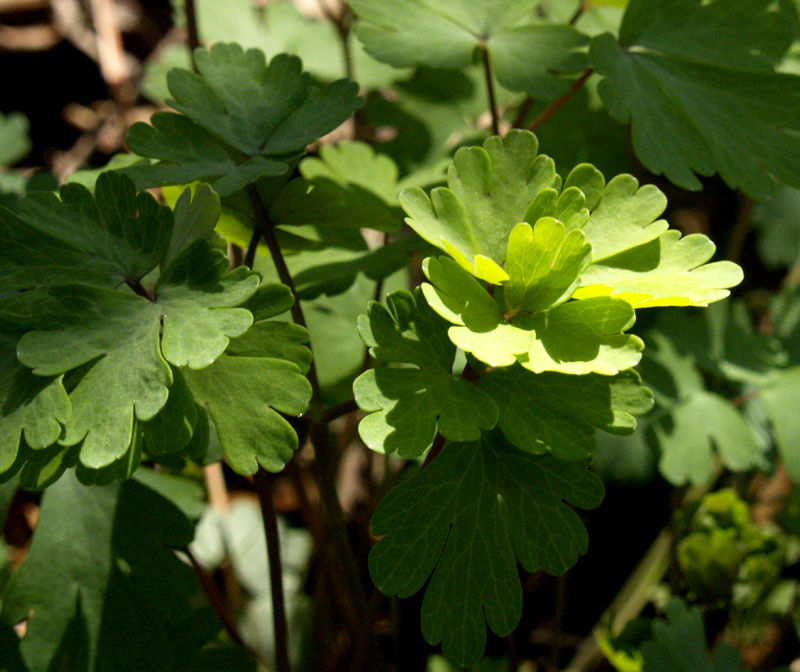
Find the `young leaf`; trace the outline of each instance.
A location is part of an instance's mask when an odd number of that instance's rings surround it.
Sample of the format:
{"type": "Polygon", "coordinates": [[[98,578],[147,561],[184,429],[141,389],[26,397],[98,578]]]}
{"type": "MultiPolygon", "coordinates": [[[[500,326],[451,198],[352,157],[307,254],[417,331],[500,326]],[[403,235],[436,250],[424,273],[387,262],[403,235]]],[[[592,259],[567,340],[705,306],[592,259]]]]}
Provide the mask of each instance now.
{"type": "Polygon", "coordinates": [[[505,320],[498,305],[473,275],[451,259],[430,257],[424,261],[423,269],[432,284],[423,284],[422,291],[429,305],[440,315],[457,326],[450,327],[447,333],[454,344],[492,366],[509,366],[515,362],[517,356],[528,352],[534,340],[534,332],[516,327],[505,320]]]}
{"type": "Polygon", "coordinates": [[[666,338],[654,332],[648,341],[653,344],[642,367],[644,379],[654,390],[657,403],[665,412],[659,415],[649,428],[661,449],[660,471],[667,480],[675,485],[682,485],[688,481],[697,484],[707,483],[715,469],[714,447],[725,467],[733,471],[744,471],[765,465],[764,449],[739,411],[728,401],[719,395],[706,391],[702,380],[689,357],[682,356],[666,338]]]}
{"type": "Polygon", "coordinates": [[[59,375],[90,364],[70,394],[73,411],[62,440],[63,445],[75,445],[82,440],[81,463],[90,468],[101,468],[122,457],[132,443],[134,416],[143,421],[152,419],[166,402],[172,379],[169,365],[199,368],[207,366],[223,353],[231,337],[243,334],[253,322],[251,312],[239,307],[255,292],[259,279],[245,269],[223,275],[228,262],[222,252],[212,249],[206,240],[199,240],[178,256],[159,278],[152,300],[131,294],[85,285],[64,285],[51,289],[50,294],[58,301],[62,319],[49,329],[28,332],[19,340],[18,353],[20,361],[39,375],[59,375]]]}
{"type": "Polygon", "coordinates": [[[402,0],[389,7],[378,0],[354,0],[352,6],[360,20],[356,33],[368,53],[377,59],[398,68],[425,65],[438,68],[463,68],[472,64],[479,49],[487,51],[498,80],[505,87],[514,91],[525,91],[537,98],[554,98],[568,91],[568,83],[553,73],[569,74],[579,72],[585,67],[585,57],[578,50],[587,42],[584,36],[568,26],[542,24],[536,17],[537,2],[533,0],[480,0],[476,2],[449,2],[445,0],[402,0]]]}
{"type": "Polygon", "coordinates": [[[449,254],[467,270],[481,279],[494,284],[503,283],[509,276],[501,269],[506,257],[509,233],[518,223],[523,222],[529,205],[540,191],[561,186],[551,158],[537,154],[538,144],[535,136],[529,132],[512,130],[502,139],[495,136],[487,139],[482,147],[462,148],[456,153],[453,164],[448,171],[448,188],[433,189],[430,198],[419,188],[411,188],[401,192],[400,201],[409,216],[405,221],[425,240],[449,254]]]}
{"type": "Polygon", "coordinates": [[[136,178],[139,188],[168,184],[185,184],[198,179],[209,180],[217,193],[227,195],[266,175],[279,175],[289,171],[289,157],[303,153],[307,145],[339,126],[361,106],[356,84],[345,80],[334,82],[323,90],[312,84],[309,73],[303,73],[300,59],[282,53],[267,64],[263,52],[256,49],[244,50],[237,44],[216,43],[208,50],[198,50],[195,56],[199,74],[180,69],[170,71],[167,84],[174,99],[166,102],[186,117],[165,112],[154,115],[151,127],[140,122],[132,126],[128,136],[128,145],[136,154],[161,161],[155,166],[134,166],[123,171],[136,178]]]}
{"type": "Polygon", "coordinates": [[[103,487],[85,488],[69,473],[45,492],[39,519],[29,553],[5,590],[2,607],[4,619],[13,624],[27,619],[26,633],[19,647],[30,672],[60,669],[62,656],[69,656],[72,668],[85,670],[110,669],[172,669],[173,662],[209,641],[218,628],[185,624],[198,588],[193,573],[167,546],[186,546],[194,534],[190,523],[176,507],[150,489],[134,481],[103,487]],[[201,641],[191,641],[204,631],[201,641]]]}
{"type": "MultiPolygon", "coordinates": [[[[254,473],[260,465],[269,471],[278,472],[291,458],[298,445],[298,438],[292,426],[280,414],[298,415],[305,411],[311,398],[311,387],[305,375],[311,363],[311,352],[304,344],[308,342],[308,331],[296,325],[259,321],[242,336],[232,340],[225,353],[209,366],[199,370],[184,368],[182,372],[195,400],[207,408],[213,420],[225,458],[235,472],[246,475],[254,473]]],[[[266,318],[286,310],[285,293],[289,290],[274,284],[275,291],[261,297],[260,317],[266,318]]]]}
{"type": "Polygon", "coordinates": [[[635,415],[644,414],[652,408],[653,400],[650,391],[642,386],[640,376],[634,371],[625,371],[612,377],[593,374],[578,377],[549,372],[535,375],[518,367],[496,369],[485,373],[479,379],[480,388],[488,393],[499,407],[499,426],[507,440],[513,445],[530,453],[539,454],[550,452],[554,457],[565,460],[581,460],[589,458],[597,447],[596,428],[616,434],[631,434],[636,426],[635,415]]]}
{"type": "Polygon", "coordinates": [[[466,380],[452,373],[456,349],[444,335],[444,323],[426,304],[418,293],[417,298],[403,290],[387,296],[388,310],[376,302],[370,304],[368,315],[359,318],[359,333],[377,362],[413,364],[416,368],[373,368],[361,374],[354,384],[355,398],[360,407],[370,413],[359,423],[359,434],[369,448],[385,453],[398,452],[403,458],[423,455],[431,446],[437,431],[449,440],[466,441],[479,439],[482,430],[492,429],[497,421],[497,408],[491,398],[466,380]]]}
{"type": "Polygon", "coordinates": [[[727,289],[740,283],[744,277],[741,268],[733,262],[723,261],[708,264],[715,251],[715,245],[703,234],[691,234],[682,238],[680,231],[668,230],[655,240],[589,266],[581,279],[582,286],[573,296],[578,299],[591,296],[610,295],[623,299],[636,308],[664,306],[704,306],[727,297],[730,293],[727,289]]]}
{"type": "Polygon", "coordinates": [[[386,594],[407,597],[418,591],[430,577],[422,608],[422,633],[431,644],[442,643],[444,655],[457,665],[471,665],[482,656],[486,639],[485,621],[500,637],[510,633],[518,623],[522,609],[522,590],[516,565],[517,559],[528,572],[542,569],[555,575],[567,571],[587,549],[588,537],[579,517],[566,503],[588,510],[599,505],[603,496],[602,482],[582,465],[524,453],[506,444],[500,435],[487,435],[476,442],[448,444],[426,469],[395,487],[382,501],[373,518],[373,533],[385,537],[373,548],[369,560],[370,573],[377,587],[386,594]]]}
{"type": "MultiPolygon", "coordinates": [[[[608,297],[599,297],[565,303],[536,313],[523,313],[507,320],[499,306],[474,277],[455,262],[446,258],[424,260],[423,269],[432,283],[422,285],[423,293],[430,306],[444,318],[456,325],[447,330],[449,337],[456,345],[491,366],[509,366],[517,361],[535,373],[554,371],[575,374],[597,373],[611,375],[637,364],[644,346],[640,338],[622,332],[633,324],[634,309],[625,301],[608,297]]],[[[563,288],[556,284],[556,294],[563,292],[563,288]]]]}
{"type": "Polygon", "coordinates": [[[702,185],[694,173],[707,177],[717,171],[730,186],[759,199],[773,191],[776,179],[795,186],[800,185],[800,140],[797,136],[800,105],[800,76],[774,73],[774,67],[793,40],[797,13],[792,3],[774,3],[770,0],[743,2],[736,0],[631,0],[620,28],[619,43],[608,33],[593,39],[589,53],[592,65],[604,78],[597,90],[614,118],[632,124],[634,150],[646,167],[685,188],[700,189],[702,185]]]}
{"type": "Polygon", "coordinates": [[[581,230],[566,231],[564,224],[551,217],[545,217],[537,220],[534,228],[525,223],[517,225],[509,236],[505,268],[510,280],[504,284],[504,297],[508,313],[512,316],[520,312],[534,313],[555,306],[567,300],[578,286],[580,276],[591,262],[592,250],[581,230]]]}
{"type": "Polygon", "coordinates": [[[620,371],[633,367],[640,361],[644,343],[638,336],[622,333],[634,324],[634,310],[627,302],[609,297],[595,297],[561,304],[551,309],[516,320],[518,325],[534,330],[536,336],[529,351],[516,357],[522,366],[536,373],[544,371],[556,371],[573,374],[599,373],[605,375],[614,375],[620,371]]]}

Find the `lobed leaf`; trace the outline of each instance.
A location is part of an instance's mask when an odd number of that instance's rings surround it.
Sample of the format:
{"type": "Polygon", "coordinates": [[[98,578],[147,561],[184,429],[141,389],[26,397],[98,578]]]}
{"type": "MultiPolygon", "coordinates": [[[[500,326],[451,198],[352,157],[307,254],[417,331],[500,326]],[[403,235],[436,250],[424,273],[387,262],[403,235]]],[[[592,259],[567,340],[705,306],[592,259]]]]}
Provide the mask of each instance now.
{"type": "Polygon", "coordinates": [[[387,296],[388,310],[376,302],[371,303],[368,314],[359,318],[359,332],[377,363],[412,364],[414,368],[373,368],[363,373],[355,381],[353,387],[357,404],[369,414],[359,423],[359,434],[369,448],[384,453],[396,452],[403,457],[422,456],[432,445],[437,431],[450,440],[461,441],[478,440],[482,430],[492,429],[497,421],[497,407],[489,396],[466,380],[452,373],[456,347],[444,336],[443,322],[421,299],[401,290],[387,296]]]}
{"type": "Polygon", "coordinates": [[[167,546],[186,546],[192,539],[192,526],[182,513],[163,497],[135,481],[96,488],[84,488],[70,473],[44,493],[39,519],[29,553],[3,592],[3,618],[11,624],[27,620],[26,634],[20,643],[20,651],[29,671],[38,672],[60,668],[68,658],[69,664],[83,670],[146,668],[172,669],[183,656],[194,656],[216,633],[213,613],[198,613],[192,608],[198,587],[193,572],[167,546]]]}
{"type": "Polygon", "coordinates": [[[352,6],[360,20],[356,33],[370,55],[397,68],[425,65],[438,68],[462,68],[470,65],[476,60],[478,51],[486,49],[499,83],[512,91],[525,91],[534,97],[552,99],[567,92],[569,85],[555,73],[570,74],[580,72],[585,66],[585,56],[578,51],[587,42],[585,37],[569,26],[543,24],[536,15],[537,3],[533,0],[481,0],[475,2],[436,0],[402,0],[391,8],[376,0],[355,0],[352,6]]]}
{"type": "Polygon", "coordinates": [[[0,426],[0,478],[7,480],[17,471],[13,467],[21,445],[35,450],[47,448],[57,442],[71,414],[70,402],[60,376],[35,376],[18,362],[16,356],[16,337],[4,334],[0,339],[0,426]]]}
{"type": "Polygon", "coordinates": [[[403,597],[416,593],[430,578],[422,606],[422,633],[431,644],[442,643],[444,655],[458,665],[469,665],[481,658],[486,640],[485,622],[497,634],[504,637],[516,627],[522,612],[522,590],[516,565],[517,559],[528,572],[542,569],[553,574],[562,574],[587,550],[588,538],[583,524],[567,503],[586,509],[597,507],[604,496],[601,481],[578,463],[562,462],[551,457],[526,454],[508,445],[495,433],[472,443],[449,443],[427,468],[394,488],[382,501],[373,518],[373,533],[386,536],[373,548],[369,558],[370,575],[383,593],[403,597]]]}
{"type": "Polygon", "coordinates": [[[517,366],[486,371],[479,379],[480,388],[490,395],[499,408],[498,426],[511,444],[529,453],[540,454],[547,452],[561,460],[581,460],[589,458],[597,448],[596,428],[616,434],[631,434],[636,426],[635,415],[644,414],[652,408],[653,402],[651,391],[641,385],[639,374],[629,370],[610,377],[594,374],[579,377],[549,372],[535,375],[517,366]]]}
{"type": "Polygon", "coordinates": [[[645,381],[654,389],[657,401],[662,411],[649,427],[651,438],[657,442],[661,450],[659,469],[666,479],[677,486],[688,482],[699,484],[708,482],[715,470],[715,450],[724,465],[732,471],[744,471],[765,465],[764,449],[739,411],[730,402],[719,395],[705,390],[705,386],[690,357],[682,356],[669,341],[656,332],[649,337],[652,344],[642,368],[645,381]]]}
{"type": "MultiPolygon", "coordinates": [[[[305,375],[311,363],[311,352],[305,345],[308,341],[308,332],[299,325],[259,321],[242,336],[232,340],[226,352],[207,367],[199,370],[184,368],[182,372],[195,400],[207,408],[216,428],[222,450],[229,465],[238,473],[248,475],[258,470],[259,465],[270,471],[277,472],[290,460],[298,446],[297,435],[291,425],[281,414],[298,416],[307,409],[311,396],[311,387],[305,375]]],[[[261,314],[266,317],[286,309],[285,296],[292,296],[283,285],[272,285],[276,291],[271,293],[274,310],[270,311],[262,307],[261,314]]]]}
{"type": "Polygon", "coordinates": [[[356,83],[340,80],[322,89],[312,83],[311,76],[303,72],[300,58],[283,54],[276,56],[267,64],[263,52],[256,49],[243,50],[238,44],[215,43],[209,50],[196,51],[197,74],[185,69],[172,69],[168,76],[168,86],[174,99],[166,102],[181,114],[155,113],[151,126],[143,123],[132,124],[127,141],[132,151],[144,157],[159,160],[155,166],[139,165],[124,169],[141,188],[171,184],[186,184],[199,179],[210,182],[217,193],[227,196],[264,176],[278,176],[289,171],[292,160],[303,153],[307,145],[339,126],[361,106],[356,83]]]}
{"type": "Polygon", "coordinates": [[[741,1],[735,0],[631,0],[620,27],[619,43],[611,34],[604,34],[592,40],[589,57],[592,65],[603,78],[597,90],[612,116],[623,122],[631,121],[634,149],[645,167],[687,189],[701,189],[701,183],[694,173],[707,177],[717,171],[731,187],[741,189],[757,199],[769,195],[778,180],[798,187],[800,140],[797,136],[800,105],[800,76],[774,73],[774,67],[793,41],[797,12],[790,2],[776,4],[768,0],[741,1]]]}

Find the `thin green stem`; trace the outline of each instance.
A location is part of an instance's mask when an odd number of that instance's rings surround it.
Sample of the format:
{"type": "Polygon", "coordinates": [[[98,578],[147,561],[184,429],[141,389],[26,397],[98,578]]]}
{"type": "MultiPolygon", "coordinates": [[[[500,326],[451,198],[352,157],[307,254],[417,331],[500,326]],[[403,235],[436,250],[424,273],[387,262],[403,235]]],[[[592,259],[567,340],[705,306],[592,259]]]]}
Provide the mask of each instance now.
{"type": "Polygon", "coordinates": [[[280,554],[280,544],[276,513],[272,495],[274,475],[260,468],[253,476],[253,482],[259,500],[266,537],[271,593],[273,608],[273,619],[275,646],[275,663],[277,672],[291,672],[291,666],[288,653],[288,625],[285,608],[285,603],[282,576],[282,566],[280,554]]]}
{"type": "Polygon", "coordinates": [[[528,125],[528,130],[535,132],[569,101],[585,83],[594,72],[593,68],[588,68],[572,85],[569,92],[554,101],[528,125]]]}
{"type": "Polygon", "coordinates": [[[500,135],[500,119],[496,101],[493,77],[491,68],[489,52],[485,44],[480,44],[480,51],[486,83],[488,101],[491,115],[492,127],[492,133],[495,135],[500,135]]]}

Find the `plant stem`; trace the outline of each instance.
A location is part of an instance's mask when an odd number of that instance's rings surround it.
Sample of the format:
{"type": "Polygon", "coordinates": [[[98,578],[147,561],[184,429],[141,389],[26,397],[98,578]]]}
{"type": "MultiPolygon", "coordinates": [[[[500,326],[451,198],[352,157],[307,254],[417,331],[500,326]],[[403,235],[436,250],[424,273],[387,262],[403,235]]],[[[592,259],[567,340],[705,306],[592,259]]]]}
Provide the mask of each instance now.
{"type": "Polygon", "coordinates": [[[189,49],[192,68],[197,73],[197,68],[194,55],[195,49],[199,48],[201,44],[200,42],[196,9],[194,0],[186,0],[184,5],[187,27],[187,45],[189,49]]]}
{"type": "Polygon", "coordinates": [[[577,22],[580,17],[590,6],[590,2],[587,0],[582,0],[570,20],[569,25],[573,26],[577,22]]]}
{"type": "Polygon", "coordinates": [[[569,92],[568,92],[553,102],[528,125],[528,130],[535,132],[545,123],[572,98],[594,72],[593,68],[588,68],[572,85],[569,92]]]}
{"type": "MultiPolygon", "coordinates": [[[[307,375],[312,387],[311,411],[303,422],[308,423],[309,432],[315,453],[321,498],[325,511],[329,534],[342,572],[345,577],[348,591],[358,618],[363,623],[369,612],[366,592],[362,583],[356,558],[350,545],[346,529],[344,514],[341,507],[336,486],[336,467],[333,455],[333,446],[324,417],[320,386],[313,360],[307,375]]],[[[254,183],[246,187],[255,215],[254,226],[260,231],[269,249],[281,282],[290,288],[295,300],[291,310],[293,319],[297,325],[306,327],[306,322],[293,279],[286,263],[274,232],[274,227],[257,191],[254,183]]]]}
{"type": "Polygon", "coordinates": [[[354,398],[325,410],[323,414],[323,422],[328,423],[350,413],[357,411],[359,408],[354,398]]]}
{"type": "Polygon", "coordinates": [[[349,540],[344,516],[336,486],[336,471],[332,453],[332,445],[326,424],[313,422],[310,429],[312,442],[314,446],[319,480],[320,496],[327,514],[329,531],[336,555],[347,584],[347,589],[353,600],[353,606],[359,621],[364,624],[369,612],[367,595],[362,582],[357,561],[349,540]]]}
{"type": "Polygon", "coordinates": [[[261,468],[253,475],[253,481],[261,508],[266,537],[273,609],[273,617],[275,648],[275,662],[277,672],[292,672],[288,654],[288,627],[285,609],[285,603],[282,579],[282,570],[280,554],[280,545],[276,514],[272,496],[273,475],[261,468]]]}
{"type": "Polygon", "coordinates": [[[195,573],[202,588],[225,631],[234,642],[245,649],[250,650],[242,639],[229,612],[227,603],[218,586],[196,559],[188,547],[175,548],[187,558],[195,573]]]}
{"type": "Polygon", "coordinates": [[[500,135],[499,118],[498,108],[496,102],[494,85],[489,54],[485,44],[480,44],[480,52],[486,81],[487,93],[492,123],[492,133],[495,135],[500,135]]]}
{"type": "Polygon", "coordinates": [[[248,268],[252,269],[254,263],[258,245],[262,237],[261,229],[257,226],[255,226],[252,234],[242,263],[248,268]]]}

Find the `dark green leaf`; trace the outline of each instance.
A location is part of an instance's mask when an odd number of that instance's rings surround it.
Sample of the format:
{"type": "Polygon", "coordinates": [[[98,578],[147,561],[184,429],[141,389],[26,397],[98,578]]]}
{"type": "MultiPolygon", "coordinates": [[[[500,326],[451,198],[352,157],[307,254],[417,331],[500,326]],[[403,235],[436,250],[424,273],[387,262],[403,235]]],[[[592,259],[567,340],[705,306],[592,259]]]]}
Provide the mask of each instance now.
{"type": "Polygon", "coordinates": [[[740,189],[757,198],[766,196],[774,189],[776,179],[800,187],[800,122],[800,76],[773,73],[773,67],[791,44],[798,14],[791,3],[768,0],[712,0],[632,0],[624,16],[618,42],[609,34],[598,36],[591,44],[590,59],[596,71],[605,77],[598,89],[611,114],[620,121],[632,123],[634,151],[646,167],[685,188],[699,189],[702,185],[694,173],[705,176],[718,172],[731,187],[740,189]]]}
{"type": "Polygon", "coordinates": [[[746,672],[747,668],[744,664],[738,651],[726,641],[720,644],[711,657],[708,648],[702,614],[700,607],[687,607],[682,600],[674,599],[667,605],[666,619],[653,622],[653,640],[644,643],[641,649],[643,660],[643,672],[746,672]]]}
{"type": "Polygon", "coordinates": [[[522,591],[516,564],[517,559],[529,573],[541,568],[554,575],[567,571],[587,549],[588,537],[579,517],[565,502],[587,510],[599,505],[604,494],[601,482],[582,465],[523,453],[494,435],[472,443],[449,443],[425,470],[398,485],[382,500],[373,519],[373,533],[386,536],[373,548],[369,562],[371,576],[382,592],[406,597],[418,591],[430,577],[422,608],[422,631],[429,643],[442,643],[445,656],[458,665],[471,665],[481,657],[486,639],[484,620],[497,635],[505,636],[516,627],[522,611],[522,591]]]}
{"type": "Polygon", "coordinates": [[[496,402],[500,411],[499,426],[510,443],[523,450],[537,454],[550,452],[559,459],[578,460],[589,458],[597,446],[595,430],[600,429],[617,434],[630,434],[636,427],[635,415],[640,415],[652,409],[652,395],[634,371],[626,371],[612,377],[594,374],[575,376],[548,372],[536,375],[517,366],[489,371],[480,377],[480,385],[496,402]]]}

